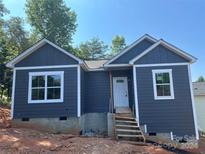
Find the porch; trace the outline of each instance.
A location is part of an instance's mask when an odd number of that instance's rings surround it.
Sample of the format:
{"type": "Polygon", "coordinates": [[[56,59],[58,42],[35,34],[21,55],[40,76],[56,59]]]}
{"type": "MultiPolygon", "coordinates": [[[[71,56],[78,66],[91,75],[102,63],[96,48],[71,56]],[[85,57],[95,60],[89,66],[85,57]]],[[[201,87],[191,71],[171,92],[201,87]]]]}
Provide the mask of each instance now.
{"type": "Polygon", "coordinates": [[[127,68],[122,68],[118,69],[114,68],[109,68],[108,71],[109,69],[110,88],[110,93],[109,108],[109,112],[112,113],[129,113],[129,111],[131,111],[133,116],[136,117],[135,110],[135,104],[134,89],[133,72],[133,68],[131,67],[125,67],[127,68]]]}
{"type": "Polygon", "coordinates": [[[135,101],[134,92],[134,84],[133,75],[134,77],[133,67],[127,67],[125,68],[117,69],[115,68],[109,69],[110,87],[110,97],[109,108],[109,112],[113,114],[113,125],[114,135],[116,139],[120,139],[132,141],[145,142],[145,138],[140,128],[138,119],[136,115],[135,101]]]}

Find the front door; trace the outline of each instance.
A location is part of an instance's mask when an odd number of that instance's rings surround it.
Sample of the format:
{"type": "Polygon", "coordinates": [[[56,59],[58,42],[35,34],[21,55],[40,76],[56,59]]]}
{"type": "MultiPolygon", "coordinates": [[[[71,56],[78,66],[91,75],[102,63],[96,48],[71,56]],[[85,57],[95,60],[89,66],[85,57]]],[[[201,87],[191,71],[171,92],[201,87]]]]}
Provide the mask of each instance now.
{"type": "Polygon", "coordinates": [[[129,107],[128,94],[128,86],[127,77],[113,77],[113,88],[114,104],[115,108],[118,107],[129,107]]]}

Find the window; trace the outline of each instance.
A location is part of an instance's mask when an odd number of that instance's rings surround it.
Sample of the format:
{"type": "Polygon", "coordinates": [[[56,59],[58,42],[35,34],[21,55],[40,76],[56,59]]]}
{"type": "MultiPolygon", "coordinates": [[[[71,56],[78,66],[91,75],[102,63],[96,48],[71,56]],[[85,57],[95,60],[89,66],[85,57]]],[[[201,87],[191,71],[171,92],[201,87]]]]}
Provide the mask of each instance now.
{"type": "Polygon", "coordinates": [[[115,82],[120,83],[124,83],[124,80],[118,80],[115,82]]]}
{"type": "Polygon", "coordinates": [[[170,69],[163,69],[159,70],[152,70],[153,80],[154,96],[154,97],[156,100],[159,99],[174,99],[173,83],[172,74],[172,70],[170,69]]]}
{"type": "Polygon", "coordinates": [[[28,98],[29,103],[46,103],[59,102],[63,102],[63,89],[64,79],[63,74],[65,73],[61,71],[59,72],[30,72],[29,75],[29,90],[28,94],[29,94],[28,98]]]}

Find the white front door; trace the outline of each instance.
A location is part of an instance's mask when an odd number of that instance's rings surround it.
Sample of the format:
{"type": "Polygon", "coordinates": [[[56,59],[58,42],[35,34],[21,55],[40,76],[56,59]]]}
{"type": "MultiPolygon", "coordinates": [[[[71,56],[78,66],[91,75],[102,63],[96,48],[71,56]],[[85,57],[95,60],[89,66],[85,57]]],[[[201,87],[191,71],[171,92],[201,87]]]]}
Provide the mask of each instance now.
{"type": "Polygon", "coordinates": [[[128,86],[127,77],[113,77],[113,90],[114,104],[115,108],[118,107],[129,107],[128,94],[128,86]]]}

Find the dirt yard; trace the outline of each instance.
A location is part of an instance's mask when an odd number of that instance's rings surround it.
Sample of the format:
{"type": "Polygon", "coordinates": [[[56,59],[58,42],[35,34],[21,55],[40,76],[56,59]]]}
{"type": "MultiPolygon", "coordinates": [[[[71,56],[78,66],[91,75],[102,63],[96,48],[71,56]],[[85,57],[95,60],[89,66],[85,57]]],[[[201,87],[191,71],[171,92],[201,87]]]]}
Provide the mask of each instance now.
{"type": "Polygon", "coordinates": [[[20,153],[67,153],[76,154],[74,153],[81,154],[110,154],[108,153],[116,154],[120,153],[121,154],[137,154],[135,153],[144,154],[172,154],[177,153],[182,154],[182,153],[186,154],[196,153],[201,154],[205,154],[205,139],[201,139],[200,144],[198,149],[186,151],[181,150],[177,149],[165,149],[161,147],[154,144],[142,145],[138,145],[131,143],[127,143],[113,140],[108,138],[86,137],[75,136],[67,134],[52,134],[38,131],[24,128],[11,128],[9,120],[9,110],[0,108],[0,154],[15,153],[15,154],[20,153]]]}

